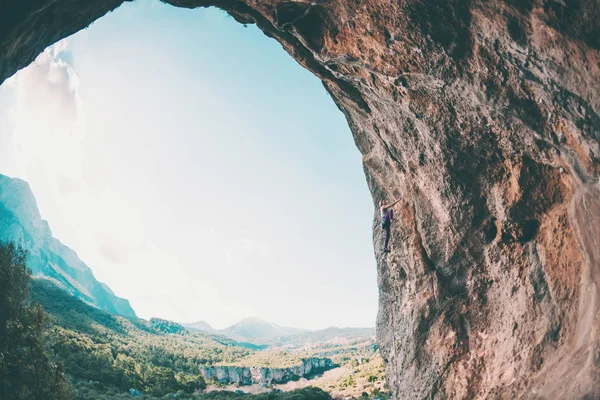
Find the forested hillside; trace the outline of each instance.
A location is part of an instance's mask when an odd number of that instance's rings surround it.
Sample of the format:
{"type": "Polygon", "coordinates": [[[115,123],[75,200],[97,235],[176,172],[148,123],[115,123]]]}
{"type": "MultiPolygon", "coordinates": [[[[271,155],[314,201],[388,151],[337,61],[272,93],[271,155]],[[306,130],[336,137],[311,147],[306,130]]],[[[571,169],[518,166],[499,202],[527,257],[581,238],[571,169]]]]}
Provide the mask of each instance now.
{"type": "MultiPolygon", "coordinates": [[[[372,352],[367,348],[342,347],[335,357],[340,363],[347,364],[352,368],[344,367],[348,374],[357,375],[356,381],[337,375],[337,379],[319,382],[319,388],[311,387],[314,381],[299,374],[295,379],[303,381],[299,385],[286,388],[254,383],[254,395],[241,392],[247,386],[225,388],[220,379],[206,381],[200,373],[202,366],[219,366],[229,365],[233,368],[258,368],[265,371],[277,367],[295,369],[313,355],[307,350],[295,352],[275,351],[256,351],[223,336],[203,333],[191,333],[178,323],[156,318],[146,321],[138,318],[114,315],[87,304],[61,289],[48,279],[32,279],[26,266],[27,252],[16,246],[0,242],[0,279],[9,289],[0,292],[0,398],[18,400],[41,399],[47,400],[86,399],[123,399],[133,397],[148,399],[168,398],[219,399],[277,400],[282,399],[306,400],[331,399],[330,395],[321,389],[355,395],[357,390],[343,389],[367,379],[360,386],[361,390],[368,389],[369,398],[382,397],[376,384],[382,371],[378,366],[372,371],[347,363],[363,359],[357,355],[372,352]]],[[[315,358],[332,364],[331,360],[315,358]]]]}
{"type": "Polygon", "coordinates": [[[64,363],[65,371],[76,381],[93,381],[98,386],[127,390],[131,388],[156,395],[161,395],[182,390],[188,394],[205,387],[205,382],[198,372],[198,365],[222,362],[234,362],[249,354],[249,350],[235,345],[233,341],[225,338],[221,340],[202,334],[165,333],[165,324],[158,324],[156,320],[149,322],[133,318],[126,318],[110,314],[90,306],[69,295],[48,281],[35,279],[31,283],[33,300],[43,306],[50,316],[48,335],[54,351],[64,363]]]}
{"type": "Polygon", "coordinates": [[[247,359],[253,359],[253,351],[226,337],[199,333],[190,333],[179,324],[160,319],[144,320],[113,315],[88,305],[61,290],[48,280],[32,279],[31,284],[31,300],[42,305],[48,314],[47,340],[53,352],[62,364],[78,398],[110,399],[128,398],[139,393],[149,399],[172,394],[199,399],[257,399],[330,399],[329,395],[319,389],[307,388],[288,393],[267,393],[255,396],[246,394],[226,392],[201,394],[207,383],[199,373],[199,366],[224,363],[241,363],[247,359]]]}

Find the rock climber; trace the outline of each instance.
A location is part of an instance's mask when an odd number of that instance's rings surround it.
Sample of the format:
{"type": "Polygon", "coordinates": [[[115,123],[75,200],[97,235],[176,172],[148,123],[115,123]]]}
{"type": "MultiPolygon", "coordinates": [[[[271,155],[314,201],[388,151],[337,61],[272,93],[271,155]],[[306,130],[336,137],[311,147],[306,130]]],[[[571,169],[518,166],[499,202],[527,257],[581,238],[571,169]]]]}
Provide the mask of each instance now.
{"type": "Polygon", "coordinates": [[[389,242],[391,234],[391,223],[393,219],[393,207],[401,200],[399,199],[392,203],[388,205],[385,200],[382,199],[379,204],[380,208],[382,229],[385,231],[384,253],[389,253],[390,251],[389,247],[389,242]]]}

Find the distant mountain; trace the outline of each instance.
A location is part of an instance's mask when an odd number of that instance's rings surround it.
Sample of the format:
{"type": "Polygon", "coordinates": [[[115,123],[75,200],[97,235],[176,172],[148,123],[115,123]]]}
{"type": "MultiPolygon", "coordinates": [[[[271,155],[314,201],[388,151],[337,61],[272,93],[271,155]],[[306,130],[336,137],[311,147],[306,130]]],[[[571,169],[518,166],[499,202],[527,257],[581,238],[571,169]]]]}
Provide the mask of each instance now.
{"type": "Polygon", "coordinates": [[[265,321],[259,318],[247,318],[225,329],[219,330],[219,333],[239,342],[248,342],[256,344],[261,344],[269,342],[285,336],[295,335],[306,331],[307,330],[281,326],[265,321]]]}
{"type": "Polygon", "coordinates": [[[215,329],[205,321],[196,321],[198,322],[190,323],[182,323],[181,325],[187,329],[191,331],[206,332],[210,333],[215,332],[215,329]]]}
{"type": "Polygon", "coordinates": [[[316,343],[338,343],[365,340],[374,340],[375,328],[345,328],[331,327],[320,330],[312,330],[286,327],[271,323],[259,318],[254,317],[244,319],[228,328],[216,330],[204,320],[193,323],[180,323],[183,327],[192,332],[205,332],[224,336],[236,341],[240,344],[253,345],[258,348],[275,347],[283,346],[288,347],[299,347],[316,343]]]}
{"type": "Polygon", "coordinates": [[[375,328],[348,328],[330,327],[322,330],[312,331],[299,334],[298,336],[313,338],[320,340],[328,338],[336,338],[341,337],[346,338],[351,337],[353,338],[363,336],[365,337],[374,336],[376,332],[375,328]]]}
{"type": "Polygon", "coordinates": [[[0,241],[12,241],[23,246],[28,252],[27,264],[34,276],[46,278],[52,281],[64,290],[78,298],[105,311],[130,317],[136,317],[135,313],[127,300],[117,297],[108,286],[96,280],[90,268],[79,258],[75,252],[53,237],[47,221],[41,219],[35,198],[28,184],[21,180],[0,175],[0,241]]]}
{"type": "Polygon", "coordinates": [[[325,329],[313,331],[307,331],[284,337],[278,339],[276,343],[269,343],[282,345],[286,344],[305,345],[311,343],[340,343],[359,340],[374,340],[375,334],[376,333],[375,328],[346,328],[330,327],[325,329]]]}

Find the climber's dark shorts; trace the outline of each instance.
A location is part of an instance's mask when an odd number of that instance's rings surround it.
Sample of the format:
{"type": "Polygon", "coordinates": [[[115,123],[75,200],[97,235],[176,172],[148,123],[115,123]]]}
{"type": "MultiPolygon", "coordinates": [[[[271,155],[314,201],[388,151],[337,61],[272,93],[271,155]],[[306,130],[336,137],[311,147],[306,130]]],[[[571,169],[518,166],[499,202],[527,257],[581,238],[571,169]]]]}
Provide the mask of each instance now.
{"type": "Polygon", "coordinates": [[[385,232],[385,236],[384,249],[388,249],[389,242],[391,234],[391,222],[390,224],[389,222],[383,225],[382,224],[382,228],[385,232]]]}

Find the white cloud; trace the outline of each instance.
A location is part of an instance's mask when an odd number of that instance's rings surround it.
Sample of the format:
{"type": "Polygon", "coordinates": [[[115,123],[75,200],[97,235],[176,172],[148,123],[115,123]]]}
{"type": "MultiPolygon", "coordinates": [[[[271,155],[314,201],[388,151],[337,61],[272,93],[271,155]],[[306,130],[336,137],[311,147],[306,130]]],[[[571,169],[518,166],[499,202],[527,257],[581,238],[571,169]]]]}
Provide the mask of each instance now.
{"type": "Polygon", "coordinates": [[[94,267],[94,271],[101,279],[107,276],[102,266],[127,260],[130,254],[138,250],[144,240],[146,232],[134,208],[108,185],[93,191],[86,182],[84,169],[86,129],[86,116],[84,104],[79,93],[79,79],[72,66],[63,60],[69,56],[69,43],[64,40],[48,48],[29,66],[16,74],[3,85],[1,94],[10,107],[0,111],[0,143],[10,145],[10,149],[1,149],[0,172],[29,182],[37,198],[42,216],[48,219],[55,235],[68,245],[76,249],[84,261],[94,267]]]}
{"type": "Polygon", "coordinates": [[[266,242],[257,240],[249,237],[241,237],[236,240],[236,244],[242,249],[246,251],[247,253],[260,255],[264,257],[269,256],[271,253],[270,247],[266,242]]]}
{"type": "MultiPolygon", "coordinates": [[[[230,301],[227,293],[220,293],[196,266],[185,265],[176,258],[160,250],[156,244],[149,241],[146,229],[136,209],[106,182],[96,183],[93,188],[86,180],[84,165],[86,158],[85,142],[87,135],[85,106],[80,94],[80,81],[73,68],[63,59],[68,59],[69,43],[65,39],[47,49],[30,65],[5,82],[0,89],[0,105],[9,104],[0,110],[0,172],[29,182],[38,201],[42,217],[49,220],[54,236],[77,251],[79,255],[93,270],[98,279],[109,284],[116,294],[128,298],[139,316],[146,318],[156,316],[181,321],[192,321],[201,317],[223,327],[254,312],[245,305],[230,301]]],[[[236,252],[243,251],[248,253],[267,252],[266,248],[247,237],[234,241],[236,252]]]]}
{"type": "Polygon", "coordinates": [[[62,53],[68,50],[67,41],[62,41],[47,49],[27,68],[20,71],[8,81],[8,86],[14,91],[15,103],[9,112],[13,123],[12,140],[16,171],[21,175],[27,175],[32,163],[47,171],[53,191],[60,193],[65,190],[73,190],[72,186],[82,183],[81,175],[83,156],[82,143],[86,134],[83,106],[79,93],[79,80],[71,67],[60,58],[62,53]]]}
{"type": "Polygon", "coordinates": [[[118,289],[130,293],[133,307],[141,317],[148,318],[155,316],[167,316],[174,320],[182,322],[192,322],[200,318],[225,326],[251,314],[251,310],[244,305],[226,301],[227,293],[221,293],[207,281],[201,272],[183,264],[175,257],[154,248],[144,247],[139,252],[133,253],[127,262],[126,268],[117,268],[119,281],[116,285],[118,289]]]}

